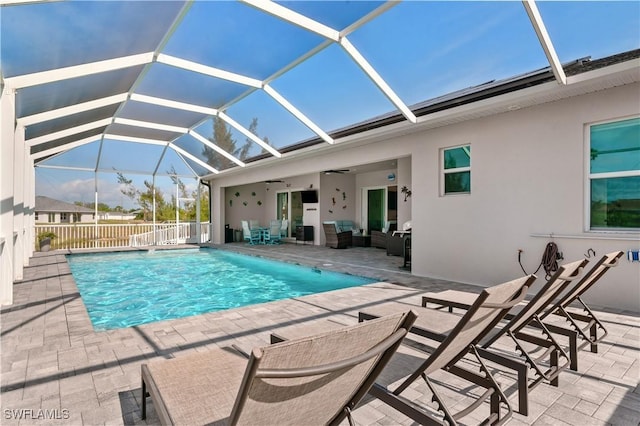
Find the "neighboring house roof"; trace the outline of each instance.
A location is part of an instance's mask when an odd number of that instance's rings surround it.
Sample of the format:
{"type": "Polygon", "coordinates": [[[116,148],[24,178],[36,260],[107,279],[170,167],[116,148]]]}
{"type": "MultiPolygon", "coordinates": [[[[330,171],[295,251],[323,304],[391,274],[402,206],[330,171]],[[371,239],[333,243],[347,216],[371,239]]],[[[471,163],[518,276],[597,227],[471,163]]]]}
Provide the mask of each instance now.
{"type": "Polygon", "coordinates": [[[94,210],[81,206],[50,198],[45,196],[35,196],[35,211],[40,212],[54,212],[77,213],[94,213],[94,210]]]}

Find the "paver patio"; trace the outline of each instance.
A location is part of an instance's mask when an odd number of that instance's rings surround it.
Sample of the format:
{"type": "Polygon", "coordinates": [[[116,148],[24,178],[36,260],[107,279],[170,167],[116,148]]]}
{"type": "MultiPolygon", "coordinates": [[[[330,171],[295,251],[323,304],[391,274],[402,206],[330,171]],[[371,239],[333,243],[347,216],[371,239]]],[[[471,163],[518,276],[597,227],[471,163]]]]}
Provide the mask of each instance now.
{"type": "MultiPolygon", "coordinates": [[[[36,254],[31,260],[23,280],[14,285],[14,305],[1,309],[1,393],[2,424],[12,425],[45,424],[154,424],[158,421],[151,402],[148,420],[140,419],[140,365],[152,359],[176,357],[192,351],[205,351],[210,348],[237,345],[244,348],[268,344],[270,333],[284,327],[329,319],[344,324],[355,323],[360,309],[388,299],[406,302],[408,307],[419,304],[420,292],[454,288],[479,291],[478,287],[412,276],[399,268],[403,260],[398,257],[387,257],[383,250],[372,248],[329,249],[310,245],[250,246],[240,242],[219,247],[335,271],[378,278],[379,283],[291,299],[115,330],[95,332],[73,279],[63,251],[36,254]]],[[[542,383],[530,393],[530,413],[527,417],[515,413],[508,424],[563,425],[636,425],[640,424],[640,317],[638,313],[598,309],[610,332],[596,354],[583,350],[579,353],[579,372],[562,372],[559,388],[542,383]]],[[[380,402],[369,398],[353,415],[359,425],[414,424],[411,420],[380,402]]],[[[443,376],[447,386],[444,395],[454,401],[466,398],[466,385],[443,376]]],[[[426,405],[425,385],[417,381],[404,394],[426,405]]],[[[512,388],[513,378],[505,371],[498,375],[513,402],[517,397],[512,388]]],[[[475,424],[486,411],[481,410],[462,420],[464,424],[475,424]]]]}

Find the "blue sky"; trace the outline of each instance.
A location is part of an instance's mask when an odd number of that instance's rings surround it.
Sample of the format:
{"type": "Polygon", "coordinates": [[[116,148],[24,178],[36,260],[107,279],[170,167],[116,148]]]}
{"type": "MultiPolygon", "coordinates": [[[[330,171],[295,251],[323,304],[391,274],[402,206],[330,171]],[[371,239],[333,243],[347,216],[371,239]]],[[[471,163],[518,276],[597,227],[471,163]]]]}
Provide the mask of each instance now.
{"type": "MultiPolygon", "coordinates": [[[[349,35],[351,41],[407,105],[492,80],[498,80],[549,66],[520,2],[441,2],[407,1],[397,5],[349,35]]],[[[165,2],[98,2],[40,4],[2,8],[2,67],[4,75],[15,74],[153,50],[162,34],[160,25],[145,26],[153,6],[155,24],[171,22],[178,6],[165,2]]],[[[241,4],[229,2],[196,2],[162,52],[263,80],[322,41],[320,37],[241,4]]],[[[339,46],[332,45],[274,80],[271,85],[324,130],[329,131],[393,110],[393,106],[377,89],[339,46]]],[[[587,56],[595,59],[640,47],[640,2],[560,2],[551,1],[537,3],[561,61],[566,62],[587,56]]],[[[258,132],[260,137],[267,136],[276,147],[286,146],[315,135],[262,91],[255,91],[226,111],[232,118],[247,127],[254,117],[259,119],[258,132]]],[[[135,92],[148,93],[156,90],[185,102],[219,106],[247,89],[234,83],[215,81],[208,87],[200,81],[190,84],[190,72],[170,70],[166,65],[154,64],[135,92]]],[[[38,169],[36,193],[68,201],[93,200],[94,177],[90,174],[38,169]]],[[[284,2],[283,4],[340,30],[376,5],[366,2],[350,2],[346,10],[341,2],[284,2]]],[[[101,201],[111,205],[134,207],[120,196],[115,175],[100,174],[101,201]]],[[[89,148],[58,158],[58,164],[79,165],[91,156],[89,148]]],[[[131,147],[126,157],[153,164],[157,161],[146,147],[138,149],[131,147]]],[[[114,164],[102,167],[128,170],[129,164],[119,164],[115,155],[114,164]]],[[[210,123],[204,123],[198,130],[206,137],[210,131],[210,123]]],[[[140,185],[151,177],[130,175],[140,185]]],[[[239,145],[245,141],[244,136],[233,131],[239,145]]],[[[158,182],[168,193],[171,186],[158,182]]]]}

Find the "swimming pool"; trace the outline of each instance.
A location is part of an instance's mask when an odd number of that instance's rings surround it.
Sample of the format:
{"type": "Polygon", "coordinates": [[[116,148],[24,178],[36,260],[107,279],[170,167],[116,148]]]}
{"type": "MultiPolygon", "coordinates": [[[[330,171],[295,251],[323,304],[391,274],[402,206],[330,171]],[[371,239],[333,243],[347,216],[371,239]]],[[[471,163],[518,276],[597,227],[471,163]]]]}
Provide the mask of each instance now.
{"type": "Polygon", "coordinates": [[[121,328],[157,321],[177,318],[300,296],[371,283],[376,280],[259,258],[215,249],[200,249],[166,250],[93,254],[75,254],[66,256],[71,270],[95,330],[103,330],[121,328]]]}

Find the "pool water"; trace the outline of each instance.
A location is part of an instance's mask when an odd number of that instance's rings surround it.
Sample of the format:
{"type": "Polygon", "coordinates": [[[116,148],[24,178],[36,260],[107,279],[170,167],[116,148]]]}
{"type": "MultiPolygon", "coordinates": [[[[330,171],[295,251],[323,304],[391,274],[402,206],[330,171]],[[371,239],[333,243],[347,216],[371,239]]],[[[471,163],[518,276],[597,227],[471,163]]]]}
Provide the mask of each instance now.
{"type": "Polygon", "coordinates": [[[76,254],[67,256],[71,271],[95,329],[102,330],[128,327],[161,320],[173,319],[227,309],[367,284],[376,281],[368,278],[326,271],[213,249],[185,249],[97,254],[76,254]]]}

